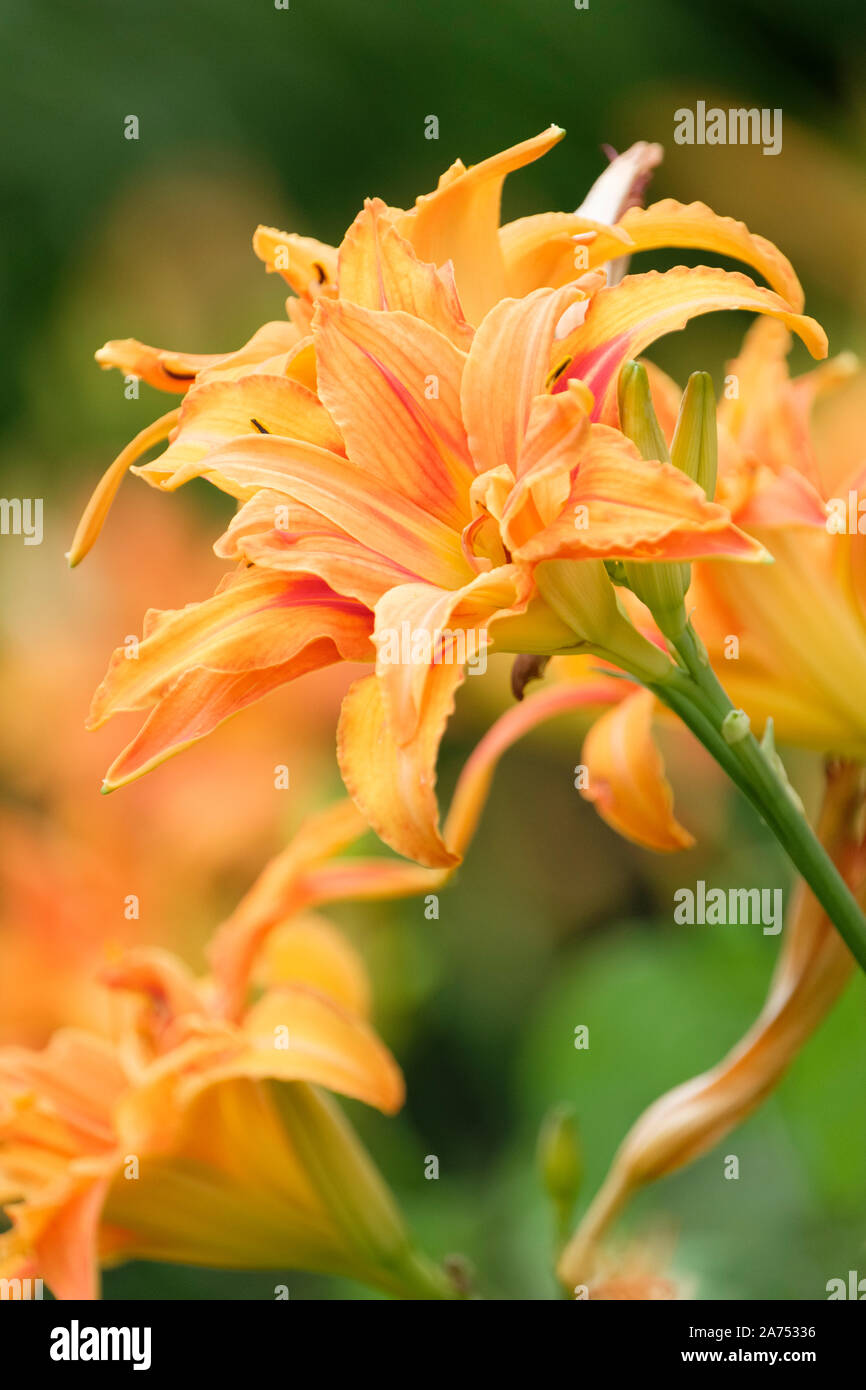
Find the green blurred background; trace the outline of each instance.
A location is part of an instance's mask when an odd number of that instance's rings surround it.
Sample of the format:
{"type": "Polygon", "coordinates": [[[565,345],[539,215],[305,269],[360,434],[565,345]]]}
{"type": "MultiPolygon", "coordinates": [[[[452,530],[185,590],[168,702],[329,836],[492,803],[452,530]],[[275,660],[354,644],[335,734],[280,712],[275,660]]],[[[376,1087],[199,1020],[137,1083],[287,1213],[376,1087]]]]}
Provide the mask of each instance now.
{"type": "MultiPolygon", "coordinates": [[[[126,336],[193,351],[229,350],[282,308],[281,285],[252,256],[249,237],[259,221],[337,241],[367,194],[407,207],[458,156],[471,163],[556,121],[569,135],[545,160],[512,177],[506,189],[505,216],[576,205],[605,162],[599,146],[653,138],[668,147],[653,195],[703,200],[777,241],[793,259],[833,349],[866,347],[866,211],[863,5],[857,0],[737,0],[712,8],[671,0],[594,0],[581,12],[568,0],[293,0],[285,12],[268,0],[155,0],[147,5],[26,3],[0,5],[2,143],[0,457],[5,494],[46,497],[45,542],[4,565],[6,605],[61,584],[71,519],[101,470],[133,432],[164,408],[146,386],[138,403],[124,400],[119,377],[97,371],[91,354],[105,339],[126,336]],[[783,108],[784,151],[773,159],[752,148],[700,150],[672,145],[673,111],[695,103],[783,108]],[[140,140],[123,139],[126,115],[139,116],[140,140]],[[439,116],[439,141],[423,138],[427,115],[439,116]]],[[[381,1026],[407,1072],[409,1104],[396,1121],[352,1111],[431,1253],[465,1252],[484,1296],[552,1297],[550,1220],[532,1168],[536,1131],[549,1104],[569,1098],[579,1107],[590,1196],[632,1119],[662,1090],[716,1061],[749,1025],[762,1000],[778,943],[753,928],[674,928],[672,889],[695,882],[788,885],[783,864],[760,827],[684,743],[670,750],[681,819],[699,834],[700,848],[674,860],[654,858],[619,841],[572,789],[581,729],[563,723],[508,755],[471,856],[430,924],[420,903],[340,912],[374,968],[381,1026]],[[576,1024],[590,1025],[590,1052],[573,1049],[576,1024]],[[426,1154],[439,1156],[439,1181],[423,1179],[426,1154]]],[[[645,1194],[624,1222],[624,1230],[661,1222],[678,1232],[674,1264],[702,1298],[823,1298],[827,1279],[866,1266],[866,995],[858,981],[764,1109],[709,1157],[645,1194]],[[740,1155],[740,1181],[722,1179],[725,1153],[740,1155]]],[[[133,1264],[106,1276],[107,1297],[269,1298],[286,1271],[249,1276],[133,1264]]],[[[745,317],[708,317],[660,345],[654,358],[676,375],[704,366],[718,375],[738,345],[745,317]]],[[[465,712],[448,746],[442,778],[447,788],[481,727],[478,709],[465,712]]],[[[291,1275],[292,1298],[364,1296],[348,1284],[291,1275]]],[[[172,502],[214,527],[209,494],[194,489],[172,502]]],[[[328,745],[322,798],[339,785],[328,745]]],[[[815,792],[815,768],[794,763],[808,795],[815,792]]],[[[688,257],[646,260],[662,268],[688,257]]]]}

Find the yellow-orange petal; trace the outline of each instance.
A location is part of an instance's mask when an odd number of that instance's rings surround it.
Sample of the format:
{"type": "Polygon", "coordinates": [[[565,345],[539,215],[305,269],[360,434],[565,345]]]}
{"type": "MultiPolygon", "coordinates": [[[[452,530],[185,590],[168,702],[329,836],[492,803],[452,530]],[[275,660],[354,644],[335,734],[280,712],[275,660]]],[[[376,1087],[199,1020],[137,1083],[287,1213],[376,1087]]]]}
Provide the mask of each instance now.
{"type": "MultiPolygon", "coordinates": [[[[670,464],[644,460],[630,440],[606,426],[594,425],[580,445],[576,458],[569,445],[562,466],[572,465],[569,494],[555,518],[546,524],[543,506],[535,504],[532,493],[535,472],[526,473],[514,493],[503,519],[503,537],[515,559],[531,564],[546,559],[605,559],[682,560],[720,555],[743,560],[759,561],[767,558],[763,547],[736,527],[725,507],[708,501],[703,489],[670,464]]],[[[550,465],[540,472],[544,503],[550,500],[551,479],[560,484],[556,454],[552,448],[550,465]]]]}
{"type": "Polygon", "coordinates": [[[486,313],[506,292],[506,270],[498,235],[502,186],[507,175],[542,156],[562,138],[564,131],[554,125],[538,135],[467,169],[459,159],[441,178],[435,192],[419,197],[413,210],[402,217],[398,228],[411,242],[420,258],[441,267],[451,260],[462,307],[470,322],[477,325],[486,313]]]}
{"type": "Polygon", "coordinates": [[[266,943],[256,963],[255,981],[267,989],[295,985],[308,986],[331,1000],[349,1013],[368,1019],[370,1012],[371,994],[369,978],[362,958],[343,932],[323,917],[308,912],[302,917],[278,923],[269,931],[266,943]]]}
{"type": "Polygon", "coordinates": [[[214,547],[217,555],[230,560],[245,560],[268,570],[316,575],[338,593],[357,599],[372,610],[386,589],[414,580],[414,574],[391,558],[364,545],[335,526],[319,513],[294,500],[288,505],[285,495],[269,489],[260,489],[242,506],[214,547]]]}
{"type": "MultiPolygon", "coordinates": [[[[202,472],[196,466],[223,443],[254,432],[297,438],[339,454],[343,453],[340,433],[316,395],[306,387],[289,378],[257,372],[237,379],[217,380],[197,384],[187,395],[177,417],[177,429],[168,449],[152,462],[135,471],[147,481],[168,491],[173,491],[202,472]]],[[[208,475],[211,482],[231,493],[231,485],[211,470],[208,475]]]]}
{"type": "Polygon", "coordinates": [[[402,585],[385,593],[376,606],[373,640],[377,650],[377,676],[381,683],[392,737],[401,745],[414,738],[426,714],[429,692],[439,679],[444,664],[477,667],[486,659],[490,625],[499,618],[523,613],[533,590],[529,574],[510,564],[477,575],[459,590],[445,590],[433,585],[417,583],[402,585]]]}
{"type": "Polygon", "coordinates": [[[339,297],[368,309],[401,310],[422,319],[443,334],[458,348],[467,351],[472,339],[472,329],[463,315],[451,272],[419,259],[410,242],[397,231],[394,222],[401,215],[378,199],[370,199],[347,232],[339,252],[339,297]]]}
{"type": "Polygon", "coordinates": [[[599,291],[592,299],[583,322],[556,347],[572,357],[571,364],[557,381],[554,391],[563,390],[568,379],[577,376],[587,384],[596,398],[595,417],[608,423],[617,423],[616,384],[619,371],[625,361],[639,356],[649,344],[667,333],[681,329],[693,316],[721,309],[744,309],[775,317],[799,334],[814,357],[823,357],[828,349],[826,335],[816,320],[792,312],[787,303],[773,291],[759,287],[744,274],[705,267],[679,267],[669,271],[627,276],[619,285],[599,291]]]}
{"type": "Polygon", "coordinates": [[[303,340],[309,337],[309,323],[305,323],[302,328],[290,321],[274,320],[266,323],[254,332],[250,339],[238,349],[218,357],[200,371],[196,379],[197,385],[220,380],[236,380],[244,376],[261,370],[276,375],[295,375],[293,364],[298,353],[302,350],[303,340]]]}
{"type": "Polygon", "coordinates": [[[267,865],[255,883],[215,935],[208,952],[226,1016],[235,1017],[245,998],[254,964],[266,938],[284,920],[310,906],[345,900],[379,900],[433,891],[441,880],[434,872],[390,858],[335,857],[370,830],[367,822],[356,804],[347,798],[307,818],[288,846],[267,865]]]}
{"type": "MultiPolygon", "coordinates": [[[[330,636],[311,640],[290,660],[265,667],[237,673],[227,673],[198,668],[186,672],[156,703],[139,732],[110,766],[104,777],[103,792],[111,792],[153,770],[165,761],[211,733],[225,721],[285,684],[343,659],[339,646],[330,636]]],[[[357,650],[350,660],[363,660],[357,650]]]]}
{"type": "Polygon", "coordinates": [[[264,262],[269,273],[278,272],[298,295],[309,299],[335,290],[337,275],[337,249],[313,238],[287,233],[265,226],[258,226],[253,238],[253,251],[264,262]]]}
{"type": "Polygon", "coordinates": [[[202,1071],[193,1083],[193,1089],[233,1077],[266,1078],[311,1083],[364,1102],[390,1114],[401,1108],[405,1094],[402,1075],[393,1057],[366,1022],[313,989],[291,986],[268,991],[245,1015],[241,1025],[241,1044],[235,1055],[202,1071]]]}
{"type": "Polygon", "coordinates": [[[178,421],[179,413],[177,409],[167,413],[140,432],[121,452],[103,475],[93,492],[80,520],[67,555],[70,566],[75,568],[89,552],[99,535],[104,524],[113,501],[127,472],[143,454],[166,439],[178,421]]]}
{"type": "Polygon", "coordinates": [[[127,375],[134,376],[163,391],[183,394],[190,388],[200,371],[221,361],[227,354],[190,354],[152,347],[133,339],[109,341],[95,353],[95,359],[104,370],[115,368],[127,375]]]}
{"type": "Polygon", "coordinates": [[[461,404],[472,458],[479,473],[505,466],[516,476],[518,459],[534,398],[544,389],[550,372],[552,347],[557,326],[566,308],[587,296],[579,289],[569,285],[558,290],[540,289],[522,299],[506,299],[497,304],[480,324],[467,359],[461,387],[461,404]]]}
{"type": "MultiPolygon", "coordinates": [[[[750,233],[745,224],[730,217],[720,216],[702,202],[683,204],[673,199],[664,199],[645,208],[632,207],[619,220],[618,227],[629,234],[635,252],[666,247],[715,251],[719,254],[746,262],[759,272],[795,312],[802,312],[804,300],[802,288],[791,263],[775,245],[764,237],[750,233]]],[[[591,252],[591,266],[598,264],[591,252]]]]}
{"type": "Polygon", "coordinates": [[[338,597],[317,579],[279,575],[253,569],[232,574],[211,598],[179,610],[153,611],[146,616],[144,635],[136,650],[121,647],[115,650],[105,679],[94,696],[89,725],[96,728],[115,712],[147,708],[165,695],[183,674],[201,668],[220,673],[237,675],[282,665],[319,637],[330,637],[356,660],[369,651],[365,641],[371,626],[369,612],[356,602],[338,597]]]}
{"type": "Polygon", "coordinates": [[[456,587],[471,575],[457,532],[396,489],[336,455],[300,441],[273,436],[256,435],[232,441],[212,452],[203,471],[214,473],[236,486],[240,496],[251,498],[260,488],[282,493],[289,504],[290,525],[292,499],[322,515],[333,526],[373,552],[386,555],[395,563],[430,582],[456,587]]]}
{"type": "Polygon", "coordinates": [[[320,397],[342,433],[348,457],[371,478],[378,478],[449,526],[461,528],[468,516],[467,497],[474,471],[460,411],[460,385],[466,356],[444,335],[424,321],[402,311],[384,312],[367,310],[345,301],[320,304],[314,327],[320,397]]]}
{"type": "Polygon", "coordinates": [[[424,713],[415,738],[408,743],[398,743],[387,719],[380,680],[374,675],[355,682],[344,698],[338,731],[338,757],[345,785],[376,833],[396,851],[430,868],[452,867],[460,858],[445,845],[438,828],[438,809],[435,791],[437,750],[454,702],[454,693],[462,678],[462,669],[455,664],[437,667],[434,679],[429,683],[424,713]]]}
{"type": "Polygon", "coordinates": [[[650,691],[638,691],[598,719],[589,732],[584,743],[582,761],[588,770],[588,786],[582,793],[596,808],[604,820],[627,838],[641,845],[662,852],[670,852],[691,847],[694,838],[678,823],[673,813],[673,793],[664,773],[664,765],[652,736],[654,698],[650,691]]]}
{"type": "Polygon", "coordinates": [[[33,1241],[34,1264],[42,1278],[58,1300],[90,1301],[98,1298],[100,1287],[99,1248],[99,1223],[109,1184],[108,1177],[91,1181],[81,1180],[44,1225],[33,1241]]]}
{"type": "Polygon", "coordinates": [[[524,217],[501,227],[499,237],[506,270],[506,294],[520,298],[543,286],[558,288],[575,279],[586,270],[630,253],[633,241],[621,226],[610,226],[577,213],[549,212],[524,217]]]}

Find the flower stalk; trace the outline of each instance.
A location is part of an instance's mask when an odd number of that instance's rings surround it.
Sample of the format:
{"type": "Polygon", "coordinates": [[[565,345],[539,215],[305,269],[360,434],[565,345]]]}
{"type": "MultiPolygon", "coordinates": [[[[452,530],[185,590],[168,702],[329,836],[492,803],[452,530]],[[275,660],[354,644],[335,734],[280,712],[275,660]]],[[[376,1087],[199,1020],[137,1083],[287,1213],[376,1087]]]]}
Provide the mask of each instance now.
{"type": "Polygon", "coordinates": [[[740,716],[715,675],[695,631],[688,622],[675,648],[683,666],[673,668],[664,681],[650,687],[661,701],[681,718],[717,761],[758,812],[822,906],[861,967],[866,973],[866,918],[847,884],[816,836],[778,767],[777,758],[770,758],[743,722],[738,723],[743,736],[730,738],[732,716],[740,716]]]}
{"type": "Polygon", "coordinates": [[[461,1296],[444,1271],[413,1247],[402,1217],[387,1186],[350,1125],[332,1099],[311,1086],[270,1084],[279,1114],[329,1211],[358,1255],[361,1278],[400,1298],[412,1300],[452,1300],[461,1296]]]}
{"type": "MultiPolygon", "coordinates": [[[[839,872],[813,832],[774,752],[763,748],[751,733],[746,713],[736,709],[713,671],[706,650],[687,614],[684,601],[689,585],[689,565],[630,561],[623,566],[623,582],[647,605],[675,658],[658,681],[621,661],[622,667],[654,692],[658,699],[679,716],[751,802],[825,910],[861,967],[866,973],[866,919],[839,872]]],[[[715,487],[717,467],[717,436],[714,399],[710,379],[705,373],[693,373],[684,395],[670,454],[655,415],[646,370],[637,362],[628,362],[620,373],[618,396],[621,426],[645,458],[672,463],[711,494],[715,487]]]]}
{"type": "MultiPolygon", "coordinates": [[[[814,895],[802,889],[784,934],[785,938],[764,1007],[749,1031],[716,1067],[679,1085],[653,1103],[636,1122],[621,1145],[606,1178],[560,1258],[559,1276],[568,1289],[592,1276],[605,1235],[613,1222],[639,1188],[673,1173],[702,1156],[752,1113],[775,1087],[796,1055],[835,1003],[850,978],[854,962],[814,895]]],[[[851,889],[862,895],[866,870],[863,815],[866,798],[863,768],[854,762],[828,765],[825,797],[817,832],[851,889]]]]}

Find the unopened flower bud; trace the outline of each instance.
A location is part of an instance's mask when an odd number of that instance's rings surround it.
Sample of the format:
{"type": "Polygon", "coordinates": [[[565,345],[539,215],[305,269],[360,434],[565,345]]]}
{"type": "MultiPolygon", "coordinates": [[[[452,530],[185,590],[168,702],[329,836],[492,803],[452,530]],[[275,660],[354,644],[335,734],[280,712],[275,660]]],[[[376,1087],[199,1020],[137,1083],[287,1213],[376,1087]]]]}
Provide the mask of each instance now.
{"type": "MultiPolygon", "coordinates": [[[[626,561],[623,566],[626,583],[650,610],[661,631],[674,642],[686,627],[687,619],[683,600],[690,584],[690,566],[683,563],[647,561],[626,561]]],[[[672,462],[666,443],[655,414],[646,369],[638,362],[627,362],[621,370],[618,385],[618,403],[621,430],[635,443],[643,458],[660,462],[672,462]]]]}
{"type": "Polygon", "coordinates": [[[540,1132],[538,1144],[538,1162],[545,1190],[561,1219],[567,1221],[578,1195],[583,1175],[583,1162],[574,1106],[566,1103],[554,1107],[546,1116],[540,1132]]]}
{"type": "Polygon", "coordinates": [[[706,372],[696,372],[690,376],[682,400],[671,447],[671,463],[700,485],[709,500],[713,499],[716,484],[718,451],[715,400],[711,377],[706,372]]]}

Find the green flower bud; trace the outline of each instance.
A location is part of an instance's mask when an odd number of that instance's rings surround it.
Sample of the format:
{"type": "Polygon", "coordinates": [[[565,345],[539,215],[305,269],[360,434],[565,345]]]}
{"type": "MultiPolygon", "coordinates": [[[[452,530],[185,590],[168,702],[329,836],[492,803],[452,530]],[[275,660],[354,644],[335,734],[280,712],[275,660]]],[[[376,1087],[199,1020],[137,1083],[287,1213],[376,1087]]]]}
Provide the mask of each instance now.
{"type": "Polygon", "coordinates": [[[706,372],[696,372],[690,376],[682,400],[671,448],[671,460],[674,465],[701,486],[709,500],[713,499],[716,484],[718,451],[715,400],[711,378],[706,372]]]}
{"type": "Polygon", "coordinates": [[[566,1227],[579,1192],[583,1175],[583,1160],[574,1106],[562,1103],[549,1111],[542,1125],[538,1143],[538,1163],[545,1190],[555,1209],[558,1223],[566,1227]]]}
{"type": "MultiPolygon", "coordinates": [[[[674,642],[686,627],[687,619],[683,600],[690,584],[690,566],[684,563],[651,561],[626,561],[623,565],[626,583],[650,610],[661,631],[674,642]]],[[[621,370],[618,385],[618,398],[620,425],[624,433],[634,442],[645,459],[671,463],[671,457],[654,412],[646,369],[638,362],[627,362],[621,370]]]]}

